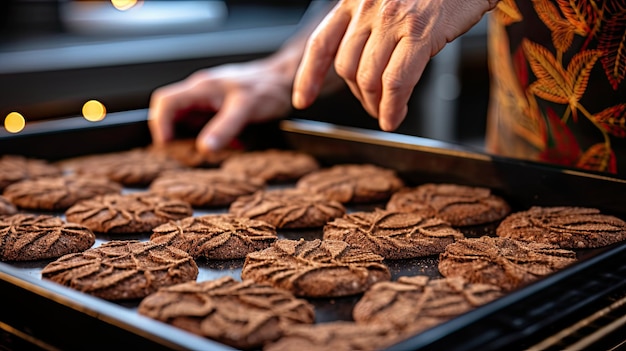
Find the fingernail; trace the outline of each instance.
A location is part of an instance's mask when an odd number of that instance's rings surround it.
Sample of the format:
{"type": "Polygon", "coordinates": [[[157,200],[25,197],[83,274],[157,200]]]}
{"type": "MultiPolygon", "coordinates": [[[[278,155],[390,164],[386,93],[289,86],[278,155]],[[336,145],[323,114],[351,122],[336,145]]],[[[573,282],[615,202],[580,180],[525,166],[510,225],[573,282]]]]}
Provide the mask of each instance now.
{"type": "Polygon", "coordinates": [[[393,130],[393,126],[390,123],[390,122],[385,119],[380,119],[379,123],[381,130],[385,131],[389,131],[393,130]]]}
{"type": "Polygon", "coordinates": [[[302,94],[298,91],[295,91],[292,98],[292,103],[295,108],[299,109],[303,108],[304,104],[304,98],[302,94]]]}
{"type": "Polygon", "coordinates": [[[219,140],[216,137],[212,136],[207,136],[203,141],[205,148],[209,150],[210,151],[214,151],[220,149],[221,147],[219,140]]]}

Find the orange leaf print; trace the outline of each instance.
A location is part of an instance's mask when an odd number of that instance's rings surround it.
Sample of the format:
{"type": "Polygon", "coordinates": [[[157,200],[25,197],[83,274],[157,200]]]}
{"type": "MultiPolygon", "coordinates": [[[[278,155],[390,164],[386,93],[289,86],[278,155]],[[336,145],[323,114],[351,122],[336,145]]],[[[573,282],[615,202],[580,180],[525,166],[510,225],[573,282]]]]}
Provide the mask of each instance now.
{"type": "Polygon", "coordinates": [[[617,137],[623,138],[626,137],[626,102],[618,105],[610,107],[592,116],[592,119],[599,125],[607,132],[617,137]]]}
{"type": "Polygon", "coordinates": [[[602,65],[613,89],[617,90],[619,85],[626,75],[626,9],[623,9],[622,11],[611,16],[604,25],[603,30],[598,40],[598,48],[605,53],[601,60],[602,65]]]}
{"type": "Polygon", "coordinates": [[[594,31],[593,27],[598,27],[600,14],[594,0],[557,0],[559,7],[565,18],[570,24],[576,28],[575,32],[579,35],[586,36],[590,34],[594,31]]]}
{"type": "Polygon", "coordinates": [[[561,52],[565,52],[570,46],[577,31],[577,27],[562,17],[556,6],[548,0],[533,0],[532,2],[536,12],[540,19],[541,19],[551,32],[553,44],[556,49],[561,52]]]}
{"type": "Polygon", "coordinates": [[[585,92],[590,73],[601,52],[597,50],[589,50],[576,54],[572,59],[566,71],[550,52],[544,47],[524,39],[522,44],[527,58],[531,68],[537,79],[529,88],[532,93],[545,100],[561,104],[568,104],[575,110],[577,103],[585,92]]]}
{"type": "Polygon", "coordinates": [[[595,63],[601,55],[601,51],[597,50],[587,50],[578,53],[573,57],[568,66],[567,72],[569,81],[573,82],[572,90],[573,92],[572,98],[575,99],[570,102],[578,101],[583,95],[587,87],[587,85],[591,71],[595,63]]]}
{"type": "Polygon", "coordinates": [[[612,149],[604,143],[597,143],[589,148],[581,157],[577,163],[577,167],[584,169],[604,172],[617,173],[616,157],[612,149]]]}
{"type": "Polygon", "coordinates": [[[497,5],[493,13],[497,19],[502,25],[507,26],[513,23],[522,21],[523,18],[521,13],[514,0],[501,0],[497,5]]]}
{"type": "Polygon", "coordinates": [[[557,62],[553,55],[544,47],[525,39],[522,43],[524,51],[530,66],[537,79],[537,80],[530,85],[529,90],[536,95],[548,101],[567,105],[571,91],[567,88],[570,86],[567,75],[561,64],[557,62]]]}

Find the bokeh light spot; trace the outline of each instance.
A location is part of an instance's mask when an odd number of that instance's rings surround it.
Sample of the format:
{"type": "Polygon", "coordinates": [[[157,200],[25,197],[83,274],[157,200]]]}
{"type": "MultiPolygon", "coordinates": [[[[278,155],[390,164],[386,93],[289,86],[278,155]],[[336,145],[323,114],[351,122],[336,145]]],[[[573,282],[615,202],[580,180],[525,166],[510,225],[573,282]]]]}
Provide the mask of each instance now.
{"type": "Polygon", "coordinates": [[[121,11],[124,11],[129,9],[135,6],[138,2],[137,0],[111,0],[112,5],[117,9],[121,11]]]}
{"type": "Polygon", "coordinates": [[[100,102],[96,100],[89,100],[83,105],[82,110],[83,117],[89,121],[95,122],[101,120],[105,117],[106,113],[106,109],[104,105],[100,102]]]}
{"type": "Polygon", "coordinates": [[[10,112],[5,118],[4,122],[4,126],[7,131],[11,133],[17,133],[23,130],[25,126],[25,119],[20,113],[16,112],[10,112]]]}

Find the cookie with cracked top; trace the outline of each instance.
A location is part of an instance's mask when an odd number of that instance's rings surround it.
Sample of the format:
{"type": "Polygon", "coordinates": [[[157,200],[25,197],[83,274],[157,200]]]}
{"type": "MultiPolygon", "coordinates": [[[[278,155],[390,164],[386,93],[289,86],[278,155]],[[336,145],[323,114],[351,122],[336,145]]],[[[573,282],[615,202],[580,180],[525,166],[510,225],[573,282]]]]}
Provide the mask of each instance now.
{"type": "Polygon", "coordinates": [[[335,297],[352,295],[361,293],[374,283],[391,279],[389,269],[382,262],[384,258],[369,251],[352,247],[344,241],[322,240],[317,239],[312,241],[280,239],[267,249],[247,254],[241,274],[242,279],[251,279],[260,283],[267,283],[278,288],[282,288],[290,291],[297,296],[318,297],[335,297]]]}
{"type": "Polygon", "coordinates": [[[301,178],[296,184],[297,188],[302,189],[317,194],[321,194],[332,200],[338,201],[342,203],[369,203],[387,200],[392,194],[401,189],[404,185],[403,181],[399,178],[394,170],[384,168],[369,164],[341,164],[313,172],[301,178]]]}
{"type": "Polygon", "coordinates": [[[176,221],[171,221],[154,228],[150,240],[157,242],[165,242],[186,252],[196,259],[201,257],[220,260],[245,258],[246,254],[267,248],[277,239],[276,230],[274,226],[262,221],[233,216],[228,214],[208,215],[189,217],[176,221]]]}
{"type": "Polygon", "coordinates": [[[41,272],[43,279],[51,280],[82,292],[108,300],[122,300],[141,299],[163,287],[177,284],[197,279],[198,268],[192,257],[185,252],[163,243],[143,242],[132,240],[106,242],[97,247],[78,253],[66,255],[46,265],[41,272]]]}
{"type": "Polygon", "coordinates": [[[556,244],[562,248],[571,249],[596,248],[613,244],[626,239],[626,222],[614,216],[602,214],[599,209],[592,208],[563,206],[559,207],[543,207],[535,206],[527,210],[514,213],[506,217],[499,225],[495,231],[498,236],[511,238],[520,240],[556,244]]]}
{"type": "Polygon", "coordinates": [[[87,228],[78,224],[66,222],[59,217],[54,216],[19,213],[14,215],[0,216],[0,261],[26,261],[57,258],[63,255],[79,252],[89,249],[95,242],[95,234],[87,228]]]}
{"type": "Polygon", "coordinates": [[[271,224],[278,228],[310,228],[321,227],[329,221],[346,213],[345,207],[339,202],[330,200],[319,194],[312,194],[295,188],[287,188],[283,189],[261,190],[249,195],[241,196],[230,205],[229,212],[235,216],[261,220],[271,224]]]}
{"type": "Polygon", "coordinates": [[[152,192],[172,198],[180,199],[190,203],[193,207],[211,207],[228,206],[240,196],[251,194],[265,187],[265,182],[261,178],[257,178],[240,174],[233,174],[223,170],[213,169],[194,169],[190,170],[169,171],[162,174],[153,181],[148,189],[152,192]]]}
{"type": "Polygon", "coordinates": [[[0,157],[0,191],[4,189],[9,185],[19,181],[47,176],[58,176],[63,173],[62,169],[56,165],[41,159],[31,158],[18,155],[4,155],[0,157]]]}
{"type": "Polygon", "coordinates": [[[294,181],[311,172],[317,170],[320,166],[316,159],[306,153],[290,150],[267,149],[269,150],[243,152],[233,155],[222,163],[221,168],[232,173],[239,173],[264,179],[267,183],[280,183],[294,181]]]}
{"type": "Polygon", "coordinates": [[[278,289],[266,284],[259,284],[249,280],[239,282],[230,277],[223,277],[218,280],[198,282],[188,282],[164,288],[142,300],[138,308],[138,313],[164,322],[198,335],[209,338],[240,349],[255,349],[281,337],[285,331],[297,325],[311,325],[315,318],[313,306],[305,300],[296,298],[286,290],[278,289]]]}
{"type": "Polygon", "coordinates": [[[463,234],[448,223],[438,218],[428,218],[417,214],[377,209],[371,212],[354,212],[335,219],[324,226],[323,233],[324,240],[342,240],[353,246],[371,251],[388,259],[402,259],[435,255],[443,252],[446,246],[456,240],[464,238],[463,234]]]}
{"type": "Polygon", "coordinates": [[[99,195],[121,193],[122,189],[121,184],[112,181],[105,177],[98,177],[70,174],[52,177],[45,177],[17,182],[6,187],[3,194],[14,204],[23,209],[49,211],[54,211],[65,210],[79,201],[91,198],[99,195]]]}
{"type": "Polygon", "coordinates": [[[90,175],[104,176],[125,186],[132,187],[143,187],[148,185],[158,176],[165,171],[184,168],[179,162],[170,158],[165,155],[148,151],[147,148],[135,148],[130,150],[100,154],[96,154],[64,160],[58,163],[65,169],[74,173],[90,175]]]}
{"type": "Polygon", "coordinates": [[[171,140],[162,145],[153,144],[148,147],[148,151],[162,155],[175,160],[185,166],[193,168],[200,168],[219,167],[221,163],[231,156],[241,151],[228,148],[210,152],[208,153],[199,151],[196,147],[196,138],[187,138],[183,139],[179,139],[171,140]]]}
{"type": "Polygon", "coordinates": [[[66,220],[88,226],[93,232],[122,234],[127,233],[149,233],[154,228],[169,221],[180,219],[190,216],[194,213],[190,204],[181,200],[167,198],[160,195],[147,192],[138,192],[134,193],[102,195],[78,202],[65,211],[66,220]]]}
{"type": "Polygon", "coordinates": [[[386,208],[390,210],[421,213],[428,217],[438,217],[447,221],[454,226],[465,226],[480,225],[498,221],[510,213],[511,209],[509,205],[502,197],[492,194],[491,190],[487,188],[444,183],[428,183],[412,188],[406,188],[392,195],[387,204],[386,208]]]}
{"type": "Polygon", "coordinates": [[[397,332],[384,325],[364,324],[359,324],[347,321],[336,321],[334,322],[322,323],[309,326],[303,325],[295,325],[285,331],[285,335],[278,340],[265,346],[263,351],[291,351],[296,350],[319,351],[325,351],[329,350],[338,351],[371,351],[382,350],[392,345],[397,340],[397,332]]]}
{"type": "Polygon", "coordinates": [[[438,268],[441,274],[446,277],[461,277],[472,283],[478,283],[496,285],[507,291],[516,289],[568,266],[576,262],[576,252],[569,250],[561,249],[556,245],[541,243],[521,241],[509,238],[484,236],[479,238],[471,238],[459,240],[452,244],[448,245],[439,258],[438,268]]]}
{"type": "Polygon", "coordinates": [[[7,198],[1,195],[0,196],[0,216],[5,215],[11,215],[17,213],[17,209],[14,204],[10,202],[7,198]]]}
{"type": "Polygon", "coordinates": [[[473,284],[460,277],[433,279],[427,276],[400,276],[397,281],[376,283],[365,292],[363,296],[356,304],[353,309],[353,318],[358,323],[386,325],[398,331],[409,331],[414,334],[444,322],[496,299],[503,295],[503,291],[498,286],[487,284],[473,284]]]}

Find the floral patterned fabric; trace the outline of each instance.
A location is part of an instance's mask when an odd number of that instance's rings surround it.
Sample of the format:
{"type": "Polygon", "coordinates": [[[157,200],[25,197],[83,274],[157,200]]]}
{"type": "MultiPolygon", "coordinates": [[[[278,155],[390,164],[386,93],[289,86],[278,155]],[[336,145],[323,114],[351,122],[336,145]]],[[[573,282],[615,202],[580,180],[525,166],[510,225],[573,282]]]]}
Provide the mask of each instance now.
{"type": "Polygon", "coordinates": [[[489,17],[489,63],[492,76],[486,144],[488,151],[501,155],[547,162],[589,170],[626,175],[626,0],[502,0],[489,17]]]}

